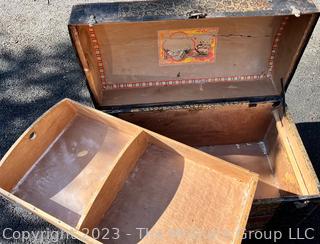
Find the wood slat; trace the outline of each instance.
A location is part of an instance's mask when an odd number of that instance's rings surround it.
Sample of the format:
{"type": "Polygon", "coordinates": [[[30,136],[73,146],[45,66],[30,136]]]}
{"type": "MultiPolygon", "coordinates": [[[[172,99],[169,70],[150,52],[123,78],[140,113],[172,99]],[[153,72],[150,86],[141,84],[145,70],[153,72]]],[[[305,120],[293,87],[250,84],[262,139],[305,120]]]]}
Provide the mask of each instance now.
{"type": "Polygon", "coordinates": [[[76,228],[80,230],[86,228],[91,229],[98,225],[101,220],[111,205],[117,194],[118,193],[134,167],[136,162],[143,153],[147,146],[148,142],[148,138],[146,133],[142,131],[132,140],[128,142],[125,148],[121,151],[119,155],[112,164],[110,172],[106,174],[104,178],[101,182],[97,182],[97,190],[89,202],[83,214],[78,223],[76,228]]]}
{"type": "Polygon", "coordinates": [[[274,110],[273,113],[276,123],[276,127],[280,137],[282,144],[284,147],[290,160],[291,165],[293,169],[295,176],[300,187],[302,196],[303,195],[308,195],[309,193],[308,189],[306,185],[302,174],[299,166],[299,162],[298,162],[288,137],[288,133],[286,128],[282,123],[278,110],[274,110]]]}

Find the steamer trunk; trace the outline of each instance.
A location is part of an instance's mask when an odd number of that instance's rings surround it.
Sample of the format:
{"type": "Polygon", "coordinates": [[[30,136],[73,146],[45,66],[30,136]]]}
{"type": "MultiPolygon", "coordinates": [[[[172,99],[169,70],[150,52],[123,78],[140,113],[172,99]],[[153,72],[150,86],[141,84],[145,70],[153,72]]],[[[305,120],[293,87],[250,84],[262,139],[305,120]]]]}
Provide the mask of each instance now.
{"type": "Polygon", "coordinates": [[[319,16],[319,8],[311,1],[254,1],[209,1],[165,1],[79,5],[74,7],[70,19],[69,28],[71,38],[86,76],[89,88],[96,108],[206,152],[259,174],[260,177],[247,228],[252,229],[260,229],[270,226],[286,226],[305,218],[319,206],[319,182],[293,122],[285,105],[285,93],[293,76],[319,16]]]}

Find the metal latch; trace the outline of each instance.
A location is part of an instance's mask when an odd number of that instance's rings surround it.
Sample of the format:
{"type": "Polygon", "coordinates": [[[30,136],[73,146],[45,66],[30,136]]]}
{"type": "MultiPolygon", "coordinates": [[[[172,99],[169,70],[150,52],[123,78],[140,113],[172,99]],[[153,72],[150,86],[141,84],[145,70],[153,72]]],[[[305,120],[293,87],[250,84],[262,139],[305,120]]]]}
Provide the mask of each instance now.
{"type": "Polygon", "coordinates": [[[96,19],[96,16],[94,15],[90,15],[88,22],[89,26],[93,26],[93,25],[98,23],[96,19]]]}
{"type": "Polygon", "coordinates": [[[302,208],[306,207],[309,203],[310,201],[307,200],[303,202],[294,202],[295,207],[299,209],[302,208]]]}
{"type": "Polygon", "coordinates": [[[294,17],[300,17],[301,15],[301,11],[294,6],[290,6],[290,7],[292,10],[292,14],[296,16],[294,17]]]}
{"type": "Polygon", "coordinates": [[[204,18],[208,15],[205,13],[203,13],[199,11],[193,10],[195,11],[191,11],[187,13],[187,17],[190,19],[197,19],[204,18]]]}

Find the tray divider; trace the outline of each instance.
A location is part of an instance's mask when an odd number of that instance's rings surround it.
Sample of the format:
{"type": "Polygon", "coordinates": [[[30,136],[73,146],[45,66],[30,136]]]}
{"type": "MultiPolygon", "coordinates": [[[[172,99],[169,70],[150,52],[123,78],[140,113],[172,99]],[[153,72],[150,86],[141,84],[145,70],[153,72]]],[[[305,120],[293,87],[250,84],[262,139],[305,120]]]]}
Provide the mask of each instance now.
{"type": "Polygon", "coordinates": [[[147,148],[149,135],[142,129],[136,136],[131,139],[121,151],[117,157],[112,164],[114,165],[109,174],[104,177],[103,180],[98,183],[97,189],[88,203],[83,212],[81,217],[78,222],[76,229],[81,230],[79,231],[86,229],[90,230],[96,226],[101,220],[104,215],[110,207],[112,203],[121,189],[126,180],[135,166],[138,160],[147,148]]]}

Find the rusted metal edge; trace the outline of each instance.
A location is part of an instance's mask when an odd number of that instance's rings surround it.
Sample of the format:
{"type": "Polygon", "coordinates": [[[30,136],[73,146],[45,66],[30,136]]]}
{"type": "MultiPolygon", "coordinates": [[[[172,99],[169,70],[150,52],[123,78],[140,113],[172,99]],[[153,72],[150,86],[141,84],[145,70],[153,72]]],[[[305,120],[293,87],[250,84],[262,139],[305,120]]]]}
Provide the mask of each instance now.
{"type": "Polygon", "coordinates": [[[292,0],[288,1],[276,0],[241,0],[237,1],[209,0],[205,0],[200,2],[191,0],[180,1],[166,0],[160,1],[148,1],[128,2],[106,3],[97,3],[77,5],[73,6],[71,15],[68,23],[72,25],[83,24],[92,24],[92,19],[94,19],[96,24],[108,22],[134,22],[145,21],[168,20],[183,20],[193,18],[191,14],[197,11],[199,18],[235,17],[264,16],[299,15],[306,14],[319,13],[320,9],[312,0],[292,0]]]}

